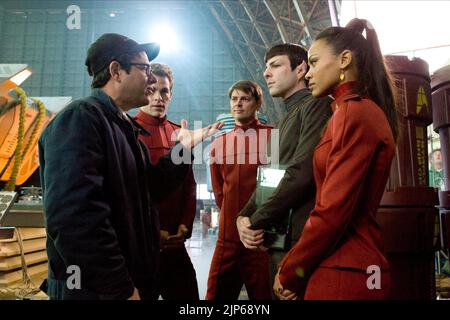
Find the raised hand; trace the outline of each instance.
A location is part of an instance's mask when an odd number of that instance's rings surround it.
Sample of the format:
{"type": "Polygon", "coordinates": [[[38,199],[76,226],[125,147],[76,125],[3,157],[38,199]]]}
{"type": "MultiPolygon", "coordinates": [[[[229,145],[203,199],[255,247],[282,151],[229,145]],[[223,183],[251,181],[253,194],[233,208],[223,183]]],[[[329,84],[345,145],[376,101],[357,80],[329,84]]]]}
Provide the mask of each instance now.
{"type": "Polygon", "coordinates": [[[205,139],[215,134],[225,125],[221,122],[216,122],[213,124],[206,127],[200,129],[192,130],[187,129],[188,127],[188,122],[184,118],[181,122],[181,128],[178,133],[177,140],[186,148],[192,148],[194,147],[205,139]]]}

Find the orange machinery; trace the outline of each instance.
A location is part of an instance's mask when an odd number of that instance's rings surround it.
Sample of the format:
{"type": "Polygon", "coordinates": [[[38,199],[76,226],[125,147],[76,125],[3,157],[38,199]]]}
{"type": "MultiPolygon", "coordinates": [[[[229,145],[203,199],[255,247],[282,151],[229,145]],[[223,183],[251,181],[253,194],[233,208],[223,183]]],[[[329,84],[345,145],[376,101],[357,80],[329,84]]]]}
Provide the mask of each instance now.
{"type": "Polygon", "coordinates": [[[21,185],[38,169],[38,152],[37,141],[43,129],[52,117],[52,113],[45,109],[44,104],[40,101],[27,98],[25,93],[19,86],[24,80],[30,76],[32,72],[28,67],[14,71],[12,76],[5,78],[0,78],[0,188],[4,184],[4,190],[14,190],[16,185],[21,185]]]}
{"type": "Polygon", "coordinates": [[[18,86],[33,73],[26,65],[10,65],[0,64],[0,190],[1,204],[9,201],[9,206],[0,211],[0,282],[1,294],[13,299],[30,299],[38,291],[34,283],[43,278],[47,272],[47,257],[45,249],[46,237],[42,207],[42,203],[24,204],[16,201],[16,186],[23,186],[38,168],[38,151],[37,142],[42,131],[52,117],[52,113],[48,111],[40,100],[27,98],[26,93],[18,86]],[[19,291],[15,292],[14,288],[22,280],[19,291]]]}

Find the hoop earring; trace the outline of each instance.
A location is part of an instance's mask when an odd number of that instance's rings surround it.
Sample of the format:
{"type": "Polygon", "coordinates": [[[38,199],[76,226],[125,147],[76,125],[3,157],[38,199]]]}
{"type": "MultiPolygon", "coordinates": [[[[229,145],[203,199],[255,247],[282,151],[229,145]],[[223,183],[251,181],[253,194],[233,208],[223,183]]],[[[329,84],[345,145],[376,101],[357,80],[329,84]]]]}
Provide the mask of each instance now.
{"type": "Polygon", "coordinates": [[[339,76],[340,81],[344,81],[345,79],[345,75],[342,69],[341,72],[339,76]]]}

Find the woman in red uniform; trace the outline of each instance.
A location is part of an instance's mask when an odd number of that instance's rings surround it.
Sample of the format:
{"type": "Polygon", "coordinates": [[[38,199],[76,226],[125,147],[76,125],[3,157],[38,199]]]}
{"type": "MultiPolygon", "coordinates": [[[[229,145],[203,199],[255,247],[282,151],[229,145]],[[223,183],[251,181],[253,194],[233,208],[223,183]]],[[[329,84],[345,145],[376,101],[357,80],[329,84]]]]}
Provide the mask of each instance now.
{"type": "Polygon", "coordinates": [[[274,285],[274,291],[280,299],[387,299],[390,287],[389,266],[383,251],[381,231],[376,219],[377,210],[387,182],[394,153],[397,134],[397,124],[395,98],[392,81],[384,63],[375,30],[367,20],[354,19],[345,27],[331,27],[320,33],[309,50],[309,60],[310,69],[306,76],[313,96],[319,97],[331,94],[335,99],[332,105],[333,115],[314,154],[314,174],[317,187],[316,202],[299,240],[282,261],[274,285]]]}

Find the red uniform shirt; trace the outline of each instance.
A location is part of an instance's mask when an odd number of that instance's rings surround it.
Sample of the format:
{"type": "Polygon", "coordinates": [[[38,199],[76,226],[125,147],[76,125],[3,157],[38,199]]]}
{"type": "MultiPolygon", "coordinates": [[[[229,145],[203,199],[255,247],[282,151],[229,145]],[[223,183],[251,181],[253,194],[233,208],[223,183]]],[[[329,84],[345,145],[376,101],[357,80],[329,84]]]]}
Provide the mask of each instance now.
{"type": "Polygon", "coordinates": [[[210,164],[212,185],[217,205],[221,209],[218,239],[225,241],[240,242],[238,232],[235,222],[239,212],[247,202],[255,189],[258,164],[267,164],[266,158],[267,144],[272,127],[258,123],[260,121],[256,121],[247,126],[236,126],[234,130],[217,138],[213,143],[211,149],[211,166],[210,164]]]}
{"type": "MultiPolygon", "coordinates": [[[[167,197],[162,200],[158,205],[161,230],[167,231],[171,234],[177,234],[179,224],[184,224],[189,230],[188,239],[191,234],[196,211],[196,185],[191,166],[191,168],[183,183],[167,197]]],[[[136,115],[135,120],[145,128],[151,134],[148,136],[140,136],[140,138],[148,147],[152,163],[156,164],[160,157],[168,153],[170,149],[176,142],[176,134],[174,133],[180,126],[167,120],[167,116],[161,119],[153,117],[141,111],[136,115]]]]}

